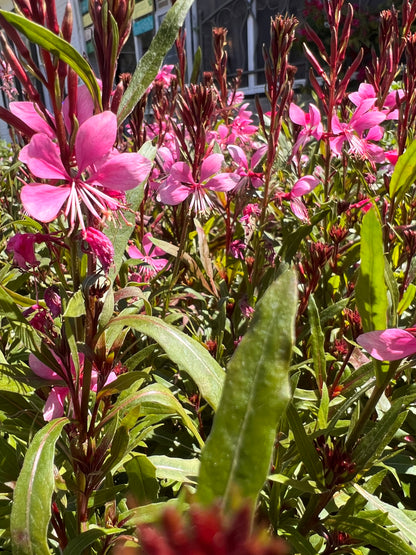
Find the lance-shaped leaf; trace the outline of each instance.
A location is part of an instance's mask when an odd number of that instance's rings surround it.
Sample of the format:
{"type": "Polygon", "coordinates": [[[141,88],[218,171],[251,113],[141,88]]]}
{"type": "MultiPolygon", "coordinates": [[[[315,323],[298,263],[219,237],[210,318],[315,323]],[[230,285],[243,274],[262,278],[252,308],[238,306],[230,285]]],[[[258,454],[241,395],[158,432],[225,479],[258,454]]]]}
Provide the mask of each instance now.
{"type": "Polygon", "coordinates": [[[403,197],[412,184],[416,181],[416,140],[414,140],[407,149],[398,159],[393,172],[389,189],[389,191],[391,198],[396,197],[396,202],[399,202],[403,197]]]}
{"type": "Polygon", "coordinates": [[[192,433],[198,441],[201,447],[204,443],[196,427],[181,404],[167,387],[155,383],[118,401],[100,422],[97,429],[103,426],[119,415],[122,419],[122,426],[131,427],[135,424],[137,418],[147,415],[179,415],[185,425],[192,433]]]}
{"type": "Polygon", "coordinates": [[[401,538],[397,534],[390,531],[385,527],[378,523],[373,519],[352,516],[330,517],[323,522],[327,529],[341,530],[347,533],[353,538],[362,542],[363,544],[377,548],[383,553],[387,553],[397,555],[415,555],[415,550],[411,547],[401,538]]]}
{"type": "Polygon", "coordinates": [[[385,266],[381,224],[378,214],[375,207],[372,207],[363,218],[361,229],[360,258],[361,258],[360,271],[355,291],[356,293],[356,301],[362,321],[363,328],[365,332],[376,330],[384,330],[387,326],[387,311],[388,307],[387,298],[387,290],[384,277],[384,272],[385,266]]]}
{"type": "MultiPolygon", "coordinates": [[[[391,523],[397,527],[406,541],[410,542],[415,548],[416,546],[415,521],[409,518],[403,510],[386,503],[376,497],[357,484],[354,484],[355,489],[373,506],[378,509],[387,514],[391,523]]],[[[414,510],[411,514],[415,514],[414,510]]]]}
{"type": "Polygon", "coordinates": [[[51,504],[54,482],[54,475],[53,466],[55,450],[55,446],[64,425],[69,422],[67,418],[60,418],[52,421],[40,430],[34,437],[26,454],[21,472],[16,483],[14,492],[10,526],[12,543],[12,551],[17,555],[49,555],[50,551],[47,542],[47,535],[51,514],[51,504]]]}
{"type": "Polygon", "coordinates": [[[130,84],[121,101],[118,112],[118,120],[121,124],[126,117],[130,114],[139,100],[143,95],[155,77],[166,55],[172,46],[179,29],[183,24],[187,13],[193,3],[193,0],[177,0],[165,17],[162,22],[157,33],[153,39],[150,47],[140,61],[132,77],[130,84]]]}
{"type": "Polygon", "coordinates": [[[297,302],[297,286],[294,271],[288,270],[271,285],[257,305],[251,326],[238,347],[228,367],[222,398],[215,417],[212,430],[202,454],[197,496],[200,501],[209,504],[219,497],[224,507],[229,506],[234,491],[246,498],[255,501],[267,477],[271,460],[277,424],[285,410],[290,397],[288,372],[294,338],[294,324],[297,302]]]}
{"type": "Polygon", "coordinates": [[[108,327],[114,326],[129,327],[142,333],[154,339],[163,349],[172,361],[178,365],[179,369],[185,371],[194,381],[198,387],[203,398],[216,410],[221,394],[225,373],[216,361],[202,345],[174,327],[157,318],[145,315],[130,315],[117,317],[110,322],[108,327]]]}
{"type": "Polygon", "coordinates": [[[0,10],[2,16],[31,42],[38,45],[69,65],[84,82],[88,88],[95,103],[98,107],[101,102],[101,95],[98,83],[87,61],[76,50],[72,45],[46,28],[15,13],[3,10],[0,10]]]}

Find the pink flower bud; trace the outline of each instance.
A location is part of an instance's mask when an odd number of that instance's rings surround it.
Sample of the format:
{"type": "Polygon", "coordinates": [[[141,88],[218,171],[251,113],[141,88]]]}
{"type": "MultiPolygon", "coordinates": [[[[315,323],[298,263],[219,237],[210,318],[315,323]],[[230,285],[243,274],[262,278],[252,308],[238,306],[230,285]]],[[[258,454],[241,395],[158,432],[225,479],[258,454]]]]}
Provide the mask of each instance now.
{"type": "Polygon", "coordinates": [[[104,233],[94,228],[90,227],[85,229],[82,234],[83,240],[87,242],[92,252],[96,255],[100,262],[105,273],[107,273],[114,260],[114,248],[109,238],[104,233]]]}

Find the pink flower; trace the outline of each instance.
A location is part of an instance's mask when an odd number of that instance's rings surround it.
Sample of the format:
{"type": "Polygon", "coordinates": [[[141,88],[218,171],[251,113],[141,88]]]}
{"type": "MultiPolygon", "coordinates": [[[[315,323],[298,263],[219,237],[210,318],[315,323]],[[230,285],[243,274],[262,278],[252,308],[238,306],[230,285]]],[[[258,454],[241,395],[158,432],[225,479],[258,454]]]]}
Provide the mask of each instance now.
{"type": "Polygon", "coordinates": [[[38,221],[49,222],[56,218],[65,204],[64,213],[73,229],[77,220],[84,231],[82,204],[98,219],[112,210],[121,208],[121,203],[114,198],[114,191],[123,192],[136,186],[147,178],[151,168],[151,162],[138,153],[119,153],[113,149],[117,131],[117,117],[112,112],[106,111],[87,119],[79,128],[75,141],[75,166],[68,172],[61,160],[58,146],[44,133],[35,134],[29,143],[20,152],[19,159],[26,164],[32,173],[39,178],[64,181],[63,185],[53,185],[38,183],[25,184],[21,191],[21,200],[26,211],[38,221]]]}
{"type": "Polygon", "coordinates": [[[172,80],[176,79],[176,74],[171,73],[174,68],[174,65],[164,65],[158,73],[154,79],[152,83],[147,90],[149,93],[155,84],[161,85],[167,88],[171,85],[172,80]]]}
{"type": "Polygon", "coordinates": [[[406,330],[402,329],[393,328],[380,331],[373,331],[365,333],[357,337],[357,343],[365,349],[370,355],[378,360],[385,361],[390,361],[399,360],[412,355],[416,353],[416,339],[413,334],[406,330]]]}
{"type": "Polygon", "coordinates": [[[380,111],[372,108],[374,103],[372,97],[362,101],[353,114],[348,123],[341,123],[335,113],[332,117],[332,130],[334,135],[330,140],[330,145],[333,152],[338,155],[341,155],[344,142],[347,141],[349,145],[349,153],[357,156],[362,159],[368,159],[372,164],[384,161],[384,150],[370,141],[377,141],[381,139],[384,131],[378,124],[386,119],[386,115],[380,111]]]}
{"type": "Polygon", "coordinates": [[[26,270],[31,267],[35,267],[39,265],[39,262],[36,258],[34,250],[34,245],[39,242],[38,238],[38,234],[24,234],[18,233],[11,237],[8,242],[6,248],[7,252],[13,253],[13,263],[23,270],[26,270]]]}
{"type": "Polygon", "coordinates": [[[238,166],[237,173],[241,178],[239,185],[241,187],[245,185],[249,179],[254,187],[259,188],[263,183],[263,172],[255,172],[254,170],[261,160],[267,150],[267,145],[262,145],[253,155],[251,159],[251,167],[249,167],[248,161],[245,153],[243,149],[236,145],[229,145],[228,149],[233,160],[238,166]]]}
{"type": "MultiPolygon", "coordinates": [[[[373,85],[366,83],[361,83],[357,92],[352,93],[348,95],[349,98],[353,104],[358,107],[365,101],[372,100],[372,108],[375,104],[377,99],[377,95],[373,85]]],[[[398,102],[402,99],[405,93],[400,89],[398,90],[392,90],[387,96],[382,111],[386,116],[387,120],[398,119],[398,102]]]]}
{"type": "Polygon", "coordinates": [[[251,143],[251,135],[257,132],[258,128],[253,122],[251,118],[252,112],[246,109],[249,103],[245,103],[239,108],[239,112],[235,117],[228,125],[222,124],[219,125],[217,131],[210,131],[207,135],[207,141],[210,142],[214,139],[219,143],[223,145],[235,144],[238,140],[242,143],[251,143]]]}
{"type": "MultiPolygon", "coordinates": [[[[44,133],[52,139],[56,138],[55,125],[55,117],[47,111],[52,127],[43,114],[36,107],[34,103],[26,101],[16,101],[9,104],[9,108],[13,115],[25,122],[29,127],[38,133],[44,133]]],[[[82,85],[77,88],[76,116],[79,126],[88,119],[93,116],[94,110],[94,104],[90,93],[86,85],[82,85]]],[[[69,116],[69,102],[68,97],[62,102],[62,110],[66,128],[69,134],[72,132],[72,125],[69,116]]]]}
{"type": "Polygon", "coordinates": [[[105,273],[107,273],[114,260],[114,248],[112,243],[106,235],[100,231],[91,227],[87,227],[82,233],[83,240],[87,242],[92,252],[96,255],[100,262],[105,273]]]}
{"type": "Polygon", "coordinates": [[[306,175],[299,179],[294,185],[289,193],[285,193],[280,197],[290,201],[290,206],[294,215],[303,221],[308,221],[309,219],[308,213],[306,207],[301,199],[302,196],[309,193],[318,185],[320,181],[317,177],[310,175],[306,175]]]}
{"type": "Polygon", "coordinates": [[[323,132],[323,127],[321,121],[321,115],[317,107],[311,103],[309,106],[309,113],[305,113],[303,110],[293,103],[291,103],[289,109],[289,117],[293,122],[302,127],[301,131],[300,131],[293,149],[293,155],[308,142],[312,136],[317,140],[321,139],[323,132]]]}
{"type": "Polygon", "coordinates": [[[128,248],[128,253],[130,257],[141,261],[146,265],[145,272],[141,272],[141,274],[145,275],[145,281],[148,281],[164,268],[168,263],[168,259],[160,257],[167,253],[159,247],[155,246],[151,240],[151,233],[146,233],[143,238],[142,244],[144,253],[142,252],[134,245],[130,245],[128,248]]]}
{"type": "Polygon", "coordinates": [[[195,209],[195,211],[205,211],[207,207],[212,205],[207,193],[209,191],[215,191],[226,192],[232,190],[236,185],[240,178],[236,174],[228,173],[219,173],[224,159],[221,154],[211,154],[204,159],[198,172],[199,176],[194,176],[190,167],[185,162],[176,162],[171,166],[170,175],[163,186],[158,190],[158,200],[169,205],[176,205],[184,201],[188,196],[192,195],[192,199],[190,205],[190,209],[195,209]]]}
{"type": "Polygon", "coordinates": [[[370,99],[372,100],[372,105],[373,107],[377,99],[377,95],[375,91],[374,86],[368,83],[361,83],[359,86],[358,91],[352,93],[347,96],[353,104],[357,107],[361,105],[363,101],[370,99]]]}
{"type": "MultiPolygon", "coordinates": [[[[45,404],[43,412],[44,420],[49,421],[53,419],[58,418],[64,415],[64,403],[70,392],[69,387],[63,386],[54,386],[51,390],[45,404]]],[[[68,374],[62,361],[59,357],[52,352],[53,355],[62,371],[58,374],[53,370],[42,362],[33,354],[29,354],[29,366],[34,373],[41,378],[46,380],[63,382],[72,378],[68,374]]],[[[91,391],[97,392],[98,373],[93,368],[91,376],[91,391]]],[[[115,372],[111,371],[104,385],[109,384],[117,378],[115,372]]],[[[80,352],[79,357],[81,369],[80,371],[81,375],[80,380],[82,384],[82,370],[84,362],[84,355],[80,352]]],[[[75,377],[75,368],[71,359],[71,366],[70,373],[72,377],[75,377]]]]}
{"type": "Polygon", "coordinates": [[[396,149],[391,149],[393,150],[385,151],[385,156],[389,163],[393,166],[395,166],[399,157],[398,150],[396,149]]]}

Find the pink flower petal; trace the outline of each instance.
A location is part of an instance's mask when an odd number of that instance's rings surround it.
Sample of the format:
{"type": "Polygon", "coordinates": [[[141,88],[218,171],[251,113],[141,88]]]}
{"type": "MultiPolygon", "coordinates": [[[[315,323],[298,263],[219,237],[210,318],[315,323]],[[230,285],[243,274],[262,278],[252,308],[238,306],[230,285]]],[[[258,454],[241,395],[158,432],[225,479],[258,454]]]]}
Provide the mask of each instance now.
{"type": "Polygon", "coordinates": [[[234,162],[239,165],[246,169],[248,169],[248,164],[246,156],[242,148],[236,145],[228,145],[228,150],[234,162]]]}
{"type": "Polygon", "coordinates": [[[171,166],[170,173],[170,178],[175,181],[179,183],[184,183],[195,184],[192,174],[191,168],[184,162],[176,162],[171,166]]]}
{"type": "Polygon", "coordinates": [[[201,167],[201,173],[200,178],[201,182],[205,181],[215,174],[221,171],[221,167],[224,160],[224,158],[222,154],[215,153],[210,155],[203,160],[201,167]]]}
{"type": "Polygon", "coordinates": [[[24,186],[21,191],[21,200],[25,210],[35,219],[46,223],[51,221],[56,218],[64,203],[68,199],[70,192],[70,186],[54,186],[35,183],[31,183],[24,186]]]}
{"type": "Polygon", "coordinates": [[[291,197],[299,197],[303,195],[311,192],[319,183],[319,179],[311,175],[306,175],[299,179],[294,185],[290,193],[291,197]]]}
{"type": "MultiPolygon", "coordinates": [[[[82,85],[77,88],[76,116],[79,125],[82,125],[85,121],[93,116],[94,110],[94,104],[90,93],[86,85],[82,85]]],[[[64,117],[65,125],[68,131],[71,132],[71,123],[69,117],[69,102],[68,97],[63,101],[62,109],[64,117]]]]}
{"type": "MultiPolygon", "coordinates": [[[[44,133],[52,139],[56,137],[56,133],[40,114],[36,109],[34,103],[23,101],[21,102],[10,102],[9,107],[10,111],[17,117],[27,124],[30,128],[39,133],[44,133]]],[[[52,121],[54,121],[52,115],[51,117],[52,121]]]]}
{"type": "Polygon", "coordinates": [[[224,192],[232,190],[239,182],[241,177],[236,174],[232,173],[222,173],[217,175],[216,175],[209,180],[204,186],[206,189],[224,192]]]}
{"type": "Polygon", "coordinates": [[[76,157],[78,166],[80,172],[84,171],[87,167],[98,161],[110,152],[116,139],[117,129],[117,118],[115,114],[109,111],[106,111],[89,118],[80,126],[76,137],[75,144],[76,157]]]}
{"type": "Polygon", "coordinates": [[[309,221],[309,218],[308,213],[306,207],[303,203],[300,198],[294,198],[290,200],[290,206],[292,211],[294,215],[302,221],[309,221]]]}
{"type": "Polygon", "coordinates": [[[134,245],[130,245],[127,250],[129,256],[133,259],[139,259],[139,260],[143,259],[146,255],[145,255],[134,245]]]}
{"type": "Polygon", "coordinates": [[[394,328],[381,331],[374,331],[362,334],[357,339],[357,343],[361,346],[372,356],[378,360],[385,361],[390,361],[399,360],[416,353],[416,338],[406,330],[394,328]]]}
{"type": "Polygon", "coordinates": [[[109,189],[123,191],[131,189],[137,186],[147,179],[151,170],[152,164],[147,158],[138,153],[122,153],[111,157],[103,164],[97,172],[93,173],[87,181],[90,183],[95,183],[109,189]]]}
{"type": "Polygon", "coordinates": [[[258,149],[256,150],[251,159],[251,169],[255,169],[267,151],[268,147],[267,145],[263,145],[258,149]]]}
{"type": "Polygon", "coordinates": [[[42,362],[34,355],[31,353],[29,356],[29,365],[31,369],[35,374],[43,379],[48,380],[61,380],[61,377],[57,374],[50,368],[42,362]]]}
{"type": "Polygon", "coordinates": [[[304,111],[295,104],[291,102],[289,109],[289,116],[292,121],[293,122],[299,125],[304,126],[306,125],[306,115],[304,111]]]}
{"type": "Polygon", "coordinates": [[[69,389],[65,387],[54,387],[51,391],[46,401],[43,413],[44,420],[48,422],[56,418],[58,418],[64,415],[64,403],[65,399],[69,393],[69,389]]]}
{"type": "Polygon", "coordinates": [[[20,151],[19,160],[27,165],[30,170],[36,177],[48,179],[64,179],[68,181],[69,177],[63,165],[60,157],[59,148],[48,136],[42,133],[39,133],[34,135],[29,143],[20,151]]]}
{"type": "Polygon", "coordinates": [[[179,184],[176,180],[168,178],[158,191],[157,197],[159,201],[165,204],[172,205],[178,205],[190,195],[192,191],[192,188],[184,185],[179,184]]]}

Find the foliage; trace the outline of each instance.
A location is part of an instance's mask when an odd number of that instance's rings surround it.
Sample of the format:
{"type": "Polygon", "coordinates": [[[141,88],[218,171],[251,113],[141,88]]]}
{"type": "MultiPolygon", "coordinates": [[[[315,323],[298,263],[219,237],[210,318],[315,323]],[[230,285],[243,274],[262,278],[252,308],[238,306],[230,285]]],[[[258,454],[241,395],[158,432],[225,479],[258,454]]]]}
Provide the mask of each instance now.
{"type": "Polygon", "coordinates": [[[415,437],[416,271],[415,190],[416,62],[416,0],[380,14],[378,50],[362,58],[353,7],[340,0],[326,0],[318,13],[329,36],[321,37],[311,18],[302,37],[305,56],[311,66],[306,108],[295,93],[291,52],[297,40],[297,19],[278,15],[271,22],[269,45],[264,46],[265,98],[250,104],[227,73],[226,29],[213,29],[214,65],[200,83],[200,52],[192,69],[186,67],[184,19],[192,1],[177,0],[133,76],[122,74],[115,85],[117,58],[130,32],[134,1],[90,1],[99,76],[70,45],[72,18],[69,6],[59,26],[53,1],[16,0],[17,14],[0,11],[1,89],[10,101],[0,116],[10,127],[11,144],[0,143],[1,220],[0,291],[0,550],[7,553],[187,553],[366,554],[416,553],[414,481],[415,437]],[[159,67],[174,40],[178,65],[159,67]],[[39,47],[38,65],[22,37],[39,47]],[[42,100],[37,84],[47,92],[48,102],[42,100]]]}

